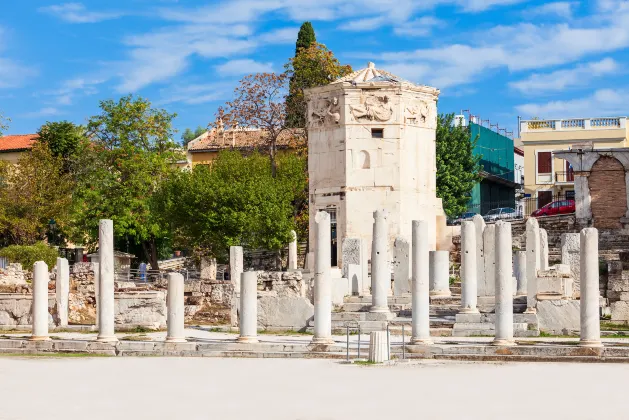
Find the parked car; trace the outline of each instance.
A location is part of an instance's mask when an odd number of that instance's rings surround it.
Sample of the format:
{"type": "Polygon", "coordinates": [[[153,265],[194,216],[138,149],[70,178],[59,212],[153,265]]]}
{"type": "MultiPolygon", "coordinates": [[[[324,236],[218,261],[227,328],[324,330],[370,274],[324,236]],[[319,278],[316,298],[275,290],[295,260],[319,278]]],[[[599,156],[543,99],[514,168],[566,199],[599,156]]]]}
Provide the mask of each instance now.
{"type": "Polygon", "coordinates": [[[530,216],[536,217],[575,213],[575,200],[558,200],[547,204],[544,206],[534,211],[530,216]]]}
{"type": "Polygon", "coordinates": [[[463,221],[467,221],[472,220],[473,216],[474,216],[478,213],[472,212],[468,212],[464,213],[460,216],[456,218],[452,219],[449,220],[449,224],[452,225],[460,225],[463,221]]]}
{"type": "Polygon", "coordinates": [[[516,210],[512,208],[497,208],[491,210],[482,217],[487,222],[500,220],[505,219],[513,219],[518,217],[516,210]]]}

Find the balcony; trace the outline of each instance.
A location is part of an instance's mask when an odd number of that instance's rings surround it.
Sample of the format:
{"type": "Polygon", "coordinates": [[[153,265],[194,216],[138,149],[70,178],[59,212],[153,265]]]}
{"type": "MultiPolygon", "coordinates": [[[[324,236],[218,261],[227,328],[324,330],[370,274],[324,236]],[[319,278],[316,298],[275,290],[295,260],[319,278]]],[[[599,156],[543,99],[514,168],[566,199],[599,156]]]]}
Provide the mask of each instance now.
{"type": "Polygon", "coordinates": [[[602,130],[603,129],[625,129],[627,117],[607,117],[603,118],[562,119],[540,120],[522,120],[520,128],[522,133],[533,132],[564,131],[602,130]]]}
{"type": "Polygon", "coordinates": [[[555,183],[562,184],[567,184],[574,183],[574,171],[569,171],[567,172],[555,172],[555,183]]]}

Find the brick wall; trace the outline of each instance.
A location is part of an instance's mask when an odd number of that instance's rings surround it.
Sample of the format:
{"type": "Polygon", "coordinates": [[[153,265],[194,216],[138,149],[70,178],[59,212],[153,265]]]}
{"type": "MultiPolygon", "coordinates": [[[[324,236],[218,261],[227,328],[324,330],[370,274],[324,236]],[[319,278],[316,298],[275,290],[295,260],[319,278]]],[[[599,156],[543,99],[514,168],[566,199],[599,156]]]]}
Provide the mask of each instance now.
{"type": "Polygon", "coordinates": [[[591,205],[594,227],[607,229],[622,228],[620,220],[625,216],[627,209],[627,199],[624,168],[618,160],[612,157],[603,156],[593,165],[589,179],[589,184],[592,203],[591,205]]]}

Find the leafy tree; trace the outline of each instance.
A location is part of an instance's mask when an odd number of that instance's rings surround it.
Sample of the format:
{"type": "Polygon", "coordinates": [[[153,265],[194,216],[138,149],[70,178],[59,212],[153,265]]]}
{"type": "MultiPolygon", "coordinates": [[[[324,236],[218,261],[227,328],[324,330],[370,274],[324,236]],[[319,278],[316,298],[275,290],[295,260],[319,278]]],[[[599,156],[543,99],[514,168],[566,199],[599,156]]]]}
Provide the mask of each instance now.
{"type": "Polygon", "coordinates": [[[40,261],[44,261],[51,269],[56,263],[56,259],[59,255],[57,250],[43,242],[38,242],[32,245],[12,245],[2,249],[0,249],[0,257],[7,258],[10,262],[19,263],[27,270],[31,270],[35,262],[40,261]]]}
{"type": "Polygon", "coordinates": [[[311,22],[307,21],[302,24],[298,33],[295,50],[295,57],[299,54],[300,50],[308,48],[312,44],[316,42],[316,37],[314,29],[311,22]]]}
{"type": "Polygon", "coordinates": [[[186,128],[182,134],[181,138],[183,147],[187,147],[190,142],[201,135],[207,131],[207,127],[198,126],[193,132],[190,128],[186,128]]]}
{"type": "Polygon", "coordinates": [[[211,166],[198,165],[191,171],[183,171],[178,173],[162,186],[160,213],[170,220],[178,245],[220,258],[226,258],[230,246],[240,245],[255,249],[279,250],[291,239],[290,232],[295,226],[293,215],[293,201],[303,192],[306,181],[304,159],[291,154],[279,156],[276,177],[272,177],[272,172],[265,158],[257,152],[245,157],[239,151],[222,151],[211,166]]]}
{"type": "Polygon", "coordinates": [[[53,156],[45,144],[36,143],[31,152],[22,155],[15,166],[5,162],[0,163],[0,225],[0,234],[5,245],[31,245],[46,238],[49,228],[49,224],[54,220],[57,232],[63,232],[67,230],[69,222],[69,211],[72,199],[73,183],[69,175],[63,172],[63,160],[59,157],[53,156]]]}
{"type": "Polygon", "coordinates": [[[217,121],[213,124],[215,129],[220,130],[240,127],[244,127],[261,129],[269,154],[272,176],[275,177],[277,172],[276,154],[277,150],[277,140],[282,133],[288,129],[286,125],[286,112],[284,92],[286,87],[287,74],[259,73],[246,76],[241,80],[239,85],[234,91],[234,99],[226,103],[225,107],[219,107],[217,114],[217,121]]]}
{"type": "Polygon", "coordinates": [[[306,116],[307,106],[304,94],[304,89],[325,85],[352,72],[351,66],[347,65],[343,65],[336,59],[331,51],[327,49],[325,45],[314,42],[306,48],[299,49],[298,53],[285,65],[286,71],[290,79],[289,88],[289,94],[286,101],[287,113],[287,126],[303,128],[306,126],[306,116]]]}
{"type": "Polygon", "coordinates": [[[442,199],[445,213],[451,217],[455,217],[466,211],[472,189],[480,179],[479,174],[480,167],[479,162],[481,157],[473,155],[473,150],[478,138],[472,140],[469,128],[458,124],[454,124],[454,114],[439,114],[437,121],[436,144],[437,178],[436,183],[438,197],[442,199]]]}
{"type": "Polygon", "coordinates": [[[85,127],[74,124],[68,121],[61,121],[59,122],[48,122],[41,126],[37,134],[39,135],[39,141],[47,146],[53,156],[62,158],[64,162],[64,172],[70,172],[73,161],[76,157],[78,151],[82,149],[82,143],[86,141],[85,127]]]}
{"type": "Polygon", "coordinates": [[[146,258],[153,267],[157,267],[158,253],[158,242],[168,239],[169,231],[154,209],[154,194],[161,183],[176,171],[172,164],[176,159],[176,145],[172,139],[173,134],[172,121],[176,115],[152,107],[148,100],[130,95],[117,100],[100,101],[101,114],[91,117],[86,128],[92,144],[81,153],[80,172],[77,176],[79,185],[75,194],[75,238],[80,242],[95,244],[98,238],[98,219],[109,218],[114,221],[114,234],[117,240],[123,238],[141,244],[146,258]]]}
{"type": "Polygon", "coordinates": [[[11,119],[7,117],[5,117],[1,110],[0,113],[0,138],[7,129],[8,131],[8,126],[11,121],[11,119]]]}

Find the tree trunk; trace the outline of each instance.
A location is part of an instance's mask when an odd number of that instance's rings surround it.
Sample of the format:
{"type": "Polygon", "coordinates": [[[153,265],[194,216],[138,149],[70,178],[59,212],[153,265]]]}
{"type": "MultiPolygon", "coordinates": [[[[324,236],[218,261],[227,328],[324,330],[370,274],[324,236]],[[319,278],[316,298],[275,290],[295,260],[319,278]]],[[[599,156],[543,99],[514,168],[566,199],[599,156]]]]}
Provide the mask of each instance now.
{"type": "Polygon", "coordinates": [[[276,138],[271,141],[270,153],[270,157],[272,173],[272,177],[275,178],[277,173],[276,154],[276,138]]]}
{"type": "Polygon", "coordinates": [[[158,264],[157,247],[156,248],[155,238],[151,237],[151,239],[146,241],[142,242],[143,249],[147,260],[151,266],[151,270],[159,270],[158,264]]]}

